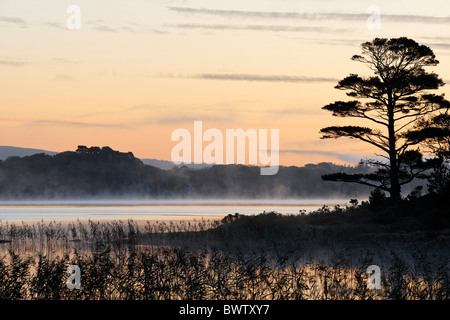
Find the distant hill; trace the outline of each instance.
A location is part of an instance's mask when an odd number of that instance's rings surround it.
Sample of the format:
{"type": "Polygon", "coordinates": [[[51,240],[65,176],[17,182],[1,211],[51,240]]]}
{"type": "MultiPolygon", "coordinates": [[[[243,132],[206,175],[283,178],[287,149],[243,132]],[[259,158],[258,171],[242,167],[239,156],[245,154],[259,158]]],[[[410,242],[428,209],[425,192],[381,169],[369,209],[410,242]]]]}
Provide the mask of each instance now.
{"type": "MultiPolygon", "coordinates": [[[[21,157],[30,156],[36,154],[43,153],[49,155],[55,155],[59,152],[55,152],[46,150],[31,148],[25,148],[9,146],[0,146],[0,160],[5,160],[9,157],[16,156],[21,157]]],[[[169,170],[177,166],[173,162],[165,160],[149,159],[141,159],[144,164],[159,168],[163,170],[169,170]]],[[[184,166],[194,169],[200,169],[205,168],[211,166],[207,164],[185,164],[184,166]]]]}
{"type": "Polygon", "coordinates": [[[239,199],[316,198],[366,198],[371,189],[363,186],[339,182],[328,182],[321,179],[322,175],[336,172],[357,173],[367,172],[368,168],[363,166],[342,166],[329,163],[309,164],[303,167],[280,167],[278,173],[272,176],[260,176],[260,167],[240,165],[217,165],[194,169],[184,166],[176,166],[163,170],[155,166],[147,165],[130,152],[123,153],[107,147],[93,147],[79,146],[76,151],[68,151],[52,155],[41,153],[23,157],[10,157],[0,162],[0,199],[6,200],[17,199],[70,199],[111,198],[120,199],[140,198],[153,199],[157,198],[216,199],[239,199]]]}
{"type": "Polygon", "coordinates": [[[17,156],[21,157],[28,156],[35,154],[43,153],[49,155],[54,155],[58,153],[56,152],[31,148],[24,148],[8,146],[0,146],[0,160],[5,160],[9,157],[13,156],[17,156]]]}

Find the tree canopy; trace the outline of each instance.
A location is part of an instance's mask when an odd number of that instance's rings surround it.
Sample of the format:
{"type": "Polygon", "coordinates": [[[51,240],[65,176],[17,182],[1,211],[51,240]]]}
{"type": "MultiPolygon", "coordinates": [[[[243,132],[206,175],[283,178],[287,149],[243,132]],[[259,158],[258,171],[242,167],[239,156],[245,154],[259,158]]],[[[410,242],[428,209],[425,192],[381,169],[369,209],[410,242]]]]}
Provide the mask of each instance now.
{"type": "Polygon", "coordinates": [[[410,182],[416,177],[420,177],[426,170],[435,165],[435,161],[425,160],[420,153],[412,148],[417,146],[423,140],[419,139],[408,138],[407,134],[411,129],[429,116],[434,115],[440,111],[448,109],[449,103],[444,96],[431,93],[430,91],[438,89],[445,84],[436,73],[425,71],[426,67],[436,66],[439,62],[430,48],[405,37],[391,39],[379,38],[361,44],[362,54],[351,57],[353,61],[364,63],[374,74],[370,76],[361,76],[353,73],[339,81],[335,88],[341,90],[345,90],[348,96],[357,99],[349,101],[339,101],[326,105],[323,109],[332,112],[333,116],[339,117],[362,118],[371,123],[371,127],[353,126],[332,126],[321,129],[323,139],[346,137],[359,140],[372,145],[382,152],[383,161],[367,160],[367,163],[378,170],[370,174],[349,176],[341,174],[325,175],[324,180],[355,182],[379,188],[390,193],[392,199],[401,199],[401,186],[410,182]]]}

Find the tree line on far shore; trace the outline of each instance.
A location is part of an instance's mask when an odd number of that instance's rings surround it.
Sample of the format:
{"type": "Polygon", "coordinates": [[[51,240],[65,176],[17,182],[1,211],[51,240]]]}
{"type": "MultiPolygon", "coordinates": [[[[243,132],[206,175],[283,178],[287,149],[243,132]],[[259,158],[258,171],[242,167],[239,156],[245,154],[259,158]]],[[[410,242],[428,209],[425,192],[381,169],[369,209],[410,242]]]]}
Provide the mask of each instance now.
{"type": "Polygon", "coordinates": [[[105,198],[109,197],[122,198],[220,198],[334,198],[367,197],[371,188],[342,183],[330,183],[321,179],[322,175],[345,171],[350,174],[366,173],[371,169],[363,165],[357,166],[343,166],[330,163],[309,164],[302,167],[281,167],[278,173],[272,176],[261,176],[259,167],[240,165],[215,165],[207,168],[195,169],[184,167],[176,167],[170,170],[163,170],[145,164],[131,153],[124,153],[108,148],[79,146],[77,150],[64,152],[54,155],[37,154],[25,157],[12,157],[0,162],[0,200],[26,199],[105,198]]]}

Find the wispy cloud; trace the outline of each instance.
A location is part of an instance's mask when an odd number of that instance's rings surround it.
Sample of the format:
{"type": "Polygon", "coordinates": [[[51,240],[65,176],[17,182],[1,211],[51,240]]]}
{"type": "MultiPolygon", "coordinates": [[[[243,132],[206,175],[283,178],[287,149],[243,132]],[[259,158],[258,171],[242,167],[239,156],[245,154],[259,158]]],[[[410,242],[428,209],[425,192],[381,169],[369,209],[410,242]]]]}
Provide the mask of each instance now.
{"type": "Polygon", "coordinates": [[[121,124],[107,123],[83,122],[79,121],[73,121],[53,119],[39,119],[35,120],[22,118],[8,118],[0,117],[0,122],[21,123],[27,127],[31,126],[54,127],[72,127],[95,128],[102,128],[109,129],[113,128],[118,129],[129,129],[129,127],[125,125],[121,124]]]}
{"type": "MultiPolygon", "coordinates": [[[[168,9],[179,13],[188,14],[196,14],[232,17],[269,19],[310,20],[334,20],[357,21],[366,20],[370,14],[364,13],[346,13],[324,12],[289,12],[267,11],[253,11],[231,10],[210,9],[204,8],[194,8],[169,6],[168,9]]],[[[385,21],[400,22],[425,23],[434,24],[446,24],[450,22],[450,16],[442,17],[436,16],[414,15],[392,14],[383,13],[382,18],[385,21]]]]}
{"type": "Polygon", "coordinates": [[[277,117],[280,117],[285,115],[289,117],[291,117],[297,115],[317,115],[322,113],[320,108],[316,109],[307,108],[299,106],[297,107],[291,107],[279,109],[278,108],[274,109],[247,108],[243,108],[241,107],[236,111],[239,112],[243,112],[255,114],[259,113],[262,114],[277,115],[277,117]]]}
{"type": "Polygon", "coordinates": [[[81,60],[77,60],[71,59],[60,57],[54,57],[50,59],[51,64],[52,63],[59,64],[76,64],[81,62],[81,60]]]}
{"type": "MultiPolygon", "coordinates": [[[[90,26],[91,30],[100,31],[98,32],[114,33],[118,32],[120,28],[118,27],[113,27],[110,25],[106,24],[104,20],[98,19],[96,20],[87,20],[86,25],[90,26]]],[[[64,23],[60,22],[50,22],[46,21],[48,22],[42,22],[42,24],[47,26],[50,27],[62,30],[68,30],[67,26],[64,23]]],[[[125,30],[131,31],[128,29],[124,27],[120,29],[125,30]]]]}
{"type": "Polygon", "coordinates": [[[109,33],[117,33],[122,32],[140,34],[148,33],[151,34],[167,34],[168,32],[153,28],[146,25],[133,22],[125,22],[118,24],[114,24],[108,23],[100,19],[95,20],[90,20],[86,23],[91,26],[92,30],[109,33]]]}
{"type": "Polygon", "coordinates": [[[26,21],[23,19],[18,17],[14,17],[0,16],[0,22],[3,22],[11,24],[18,25],[22,27],[26,27],[27,25],[26,21]]]}
{"type": "Polygon", "coordinates": [[[10,123],[22,122],[26,121],[25,119],[17,118],[10,118],[0,117],[0,122],[12,122],[10,123]]]}
{"type": "Polygon", "coordinates": [[[94,30],[102,32],[115,33],[117,32],[117,29],[113,28],[109,26],[104,25],[100,25],[98,26],[94,26],[93,28],[94,30]]]}
{"type": "Polygon", "coordinates": [[[74,64],[79,63],[82,61],[70,59],[58,57],[54,57],[50,59],[46,60],[38,60],[32,61],[20,59],[9,57],[3,57],[1,58],[0,59],[0,65],[15,67],[21,67],[29,65],[44,64],[44,65],[49,64],[74,64]]]}
{"type": "Polygon", "coordinates": [[[265,18],[272,18],[276,17],[289,18],[294,18],[298,17],[298,13],[290,12],[271,12],[251,11],[229,10],[210,9],[204,8],[175,7],[169,5],[168,9],[179,13],[188,14],[200,14],[226,16],[252,17],[265,18]]]}
{"type": "Polygon", "coordinates": [[[357,163],[362,159],[366,158],[366,156],[364,156],[356,154],[342,153],[333,151],[315,150],[310,150],[288,149],[282,149],[278,151],[280,152],[278,153],[292,153],[299,154],[312,155],[310,154],[319,155],[323,155],[329,157],[334,157],[340,160],[353,163],[357,163]]]}
{"type": "Polygon", "coordinates": [[[56,74],[53,79],[55,81],[66,82],[70,82],[75,80],[75,78],[69,75],[63,74],[56,74]]]}
{"type": "Polygon", "coordinates": [[[127,24],[122,26],[118,27],[118,31],[122,31],[131,33],[140,34],[146,33],[160,35],[168,34],[169,32],[153,28],[146,25],[133,22],[128,22],[127,24]]]}
{"type": "Polygon", "coordinates": [[[203,74],[197,74],[186,76],[187,78],[209,80],[218,80],[241,81],[264,82],[274,82],[297,83],[327,82],[334,82],[339,81],[335,78],[321,77],[293,76],[287,75],[267,75],[245,74],[226,74],[206,73],[203,74]]]}
{"type": "Polygon", "coordinates": [[[445,24],[450,23],[450,16],[444,17],[433,16],[413,15],[403,15],[387,14],[383,14],[381,18],[387,21],[398,22],[416,23],[437,24],[445,24]]]}
{"type": "Polygon", "coordinates": [[[42,22],[43,25],[63,30],[67,30],[67,28],[65,24],[56,22],[42,22]]]}
{"type": "Polygon", "coordinates": [[[128,127],[124,125],[120,124],[100,123],[80,122],[76,121],[56,120],[48,120],[44,119],[42,120],[35,120],[28,123],[28,125],[41,126],[47,126],[70,127],[84,127],[89,128],[87,127],[100,128],[111,128],[128,129],[128,127]]]}
{"type": "Polygon", "coordinates": [[[146,122],[169,125],[178,124],[185,124],[189,123],[191,124],[195,121],[214,122],[218,122],[220,123],[232,121],[234,119],[234,115],[229,115],[231,114],[226,115],[220,114],[222,115],[216,115],[201,114],[197,115],[177,115],[157,116],[152,118],[146,122]]]}
{"type": "Polygon", "coordinates": [[[163,105],[156,105],[149,103],[144,103],[142,104],[136,105],[128,107],[124,110],[130,111],[137,110],[145,110],[147,111],[152,110],[163,110],[167,108],[167,106],[163,105]]]}
{"type": "MultiPolygon", "coordinates": [[[[330,31],[331,29],[325,27],[305,26],[276,25],[243,25],[221,24],[175,24],[171,25],[166,25],[167,27],[171,27],[183,29],[194,29],[213,30],[220,31],[225,30],[248,31],[254,31],[277,32],[319,32],[330,31]]],[[[348,29],[333,29],[333,31],[345,31],[348,29]]]]}
{"type": "Polygon", "coordinates": [[[25,66],[31,64],[31,62],[29,61],[17,60],[3,59],[5,60],[0,60],[0,65],[6,66],[19,67],[25,66]]]}
{"type": "Polygon", "coordinates": [[[427,45],[433,49],[434,48],[445,49],[447,49],[445,50],[450,49],[450,43],[444,42],[442,42],[438,43],[426,43],[426,45],[427,45]]]}

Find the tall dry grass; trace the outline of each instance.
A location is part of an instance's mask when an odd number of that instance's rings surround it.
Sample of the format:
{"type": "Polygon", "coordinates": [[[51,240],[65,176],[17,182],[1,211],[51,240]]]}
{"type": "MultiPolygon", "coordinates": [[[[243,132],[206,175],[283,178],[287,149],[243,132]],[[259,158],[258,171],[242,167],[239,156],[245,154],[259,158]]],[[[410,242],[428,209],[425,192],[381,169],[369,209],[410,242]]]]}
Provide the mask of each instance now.
{"type": "MultiPolygon", "coordinates": [[[[218,244],[218,239],[226,243],[234,235],[221,233],[212,236],[208,231],[217,229],[218,221],[149,222],[141,225],[131,220],[126,222],[116,221],[102,223],[91,221],[87,223],[76,222],[65,225],[56,222],[27,224],[0,223],[0,282],[0,299],[33,299],[46,300],[83,299],[128,300],[193,299],[285,300],[310,299],[341,299],[348,300],[371,299],[427,299],[446,300],[450,298],[450,279],[448,254],[416,243],[397,248],[393,247],[385,248],[376,254],[372,251],[364,248],[355,253],[354,248],[335,246],[326,241],[327,250],[320,253],[315,249],[308,251],[300,236],[296,245],[283,246],[268,234],[264,243],[264,232],[258,240],[258,244],[245,243],[242,250],[218,244]],[[366,267],[374,263],[380,265],[382,271],[381,290],[368,290],[366,267]],[[68,265],[79,265],[81,272],[81,290],[66,288],[66,281],[69,276],[66,272],[68,265]]],[[[246,240],[245,236],[240,240],[235,238],[237,244],[246,240]]]]}

